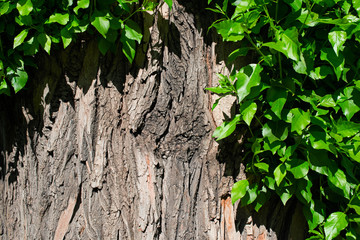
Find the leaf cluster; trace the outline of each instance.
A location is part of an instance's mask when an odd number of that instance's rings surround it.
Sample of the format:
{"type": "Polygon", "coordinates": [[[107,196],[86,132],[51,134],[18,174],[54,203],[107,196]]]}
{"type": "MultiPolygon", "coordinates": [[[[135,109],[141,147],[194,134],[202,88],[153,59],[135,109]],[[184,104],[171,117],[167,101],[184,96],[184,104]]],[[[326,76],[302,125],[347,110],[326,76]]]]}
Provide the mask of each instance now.
{"type": "Polygon", "coordinates": [[[227,76],[218,74],[220,86],[207,89],[220,96],[213,107],[226,95],[235,95],[240,106],[237,114],[216,129],[213,136],[220,140],[234,133],[237,125],[248,126],[244,161],[248,178],[235,183],[232,190],[232,203],[241,200],[242,206],[251,204],[257,212],[271,196],[277,195],[285,205],[290,198],[295,198],[303,204],[303,213],[308,223],[309,239],[331,239],[335,238],[360,239],[360,120],[360,80],[359,76],[360,60],[360,0],[232,0],[210,1],[214,7],[209,9],[222,17],[212,24],[225,41],[237,42],[239,47],[229,55],[228,62],[233,62],[237,57],[256,55],[251,64],[233,71],[227,76]]]}
{"type": "MultiPolygon", "coordinates": [[[[35,67],[34,56],[43,49],[50,55],[51,49],[61,44],[65,48],[78,39],[81,34],[95,34],[98,39],[98,46],[100,51],[104,56],[109,50],[115,51],[118,44],[121,44],[122,51],[131,64],[135,56],[136,43],[141,43],[142,37],[141,28],[135,21],[131,20],[132,16],[138,12],[147,11],[153,11],[158,3],[152,0],[145,0],[140,4],[138,0],[65,0],[58,1],[49,0],[0,0],[0,94],[5,94],[10,95],[12,91],[16,93],[24,87],[28,79],[28,75],[26,71],[26,67],[31,66],[35,67]]],[[[172,4],[172,0],[165,1],[171,9],[172,4]]]]}

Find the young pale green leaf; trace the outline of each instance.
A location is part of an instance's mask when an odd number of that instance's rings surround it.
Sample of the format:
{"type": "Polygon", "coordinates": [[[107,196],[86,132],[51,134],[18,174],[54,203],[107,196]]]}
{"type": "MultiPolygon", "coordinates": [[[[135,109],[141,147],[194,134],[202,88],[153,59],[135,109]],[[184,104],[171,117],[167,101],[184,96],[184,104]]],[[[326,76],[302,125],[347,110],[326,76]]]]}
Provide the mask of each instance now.
{"type": "Polygon", "coordinates": [[[269,172],[269,164],[268,164],[264,162],[257,162],[259,163],[255,163],[254,166],[258,168],[260,170],[264,172],[269,172]]]}
{"type": "Polygon", "coordinates": [[[252,88],[259,85],[261,80],[261,78],[260,74],[263,69],[261,65],[259,64],[250,64],[240,70],[236,75],[237,80],[236,80],[235,84],[235,88],[237,93],[238,101],[240,102],[250,93],[251,89],[252,88]]]}
{"type": "Polygon", "coordinates": [[[69,14],[67,13],[63,14],[59,13],[56,13],[50,16],[48,22],[46,23],[58,23],[62,25],[66,25],[68,23],[69,19],[69,14]]]}
{"type": "Polygon", "coordinates": [[[102,16],[97,16],[91,23],[104,38],[106,38],[106,35],[110,27],[110,21],[106,18],[108,17],[102,16]]]}
{"type": "Polygon", "coordinates": [[[171,0],[164,0],[165,3],[169,6],[170,10],[172,9],[173,1],[171,0]]]}
{"type": "Polygon", "coordinates": [[[19,2],[18,0],[16,7],[18,10],[20,15],[25,16],[25,15],[29,15],[30,13],[33,9],[33,5],[31,0],[20,0],[19,2]]]}
{"type": "Polygon", "coordinates": [[[29,29],[25,29],[21,31],[14,39],[13,49],[14,48],[15,48],[23,43],[28,33],[29,29]]]}
{"type": "Polygon", "coordinates": [[[241,180],[237,182],[233,185],[231,192],[231,196],[232,204],[233,204],[237,201],[244,197],[248,189],[249,185],[249,184],[248,180],[241,180]]]}
{"type": "Polygon", "coordinates": [[[329,32],[328,36],[330,43],[331,43],[336,54],[337,56],[339,53],[339,52],[346,41],[347,37],[347,36],[346,32],[338,28],[331,29],[333,30],[329,32]]]}
{"type": "Polygon", "coordinates": [[[223,88],[219,86],[220,87],[214,87],[204,88],[207,90],[220,95],[223,94],[227,94],[232,92],[232,90],[227,88],[223,88]]]}
{"type": "Polygon", "coordinates": [[[240,115],[238,114],[229,122],[223,122],[220,126],[216,128],[213,134],[213,137],[217,138],[217,142],[218,141],[229,136],[229,135],[233,133],[236,128],[236,126],[240,121],[240,115]]]}
{"type": "Polygon", "coordinates": [[[141,41],[143,36],[141,33],[141,30],[137,23],[131,20],[128,20],[125,25],[125,36],[129,39],[135,40],[136,41],[140,44],[141,41]]]}
{"type": "Polygon", "coordinates": [[[90,0],[78,0],[77,2],[77,6],[75,7],[73,11],[76,13],[74,14],[78,14],[78,10],[81,9],[85,9],[89,7],[90,0]]]}
{"type": "Polygon", "coordinates": [[[281,164],[277,166],[274,171],[274,177],[277,185],[280,186],[280,184],[286,175],[286,168],[285,164],[281,164]]]}
{"type": "Polygon", "coordinates": [[[345,213],[341,212],[334,212],[328,217],[324,225],[324,229],[326,238],[327,240],[331,240],[338,236],[342,230],[344,230],[348,225],[348,221],[347,216],[345,213]]]}
{"type": "Polygon", "coordinates": [[[250,125],[252,120],[257,110],[257,104],[255,102],[251,102],[250,101],[243,103],[240,108],[240,112],[242,116],[242,118],[246,123],[249,127],[250,125]]]}
{"type": "Polygon", "coordinates": [[[44,33],[40,33],[37,38],[39,43],[40,43],[40,44],[49,55],[50,55],[51,45],[51,39],[48,35],[44,33]]]}
{"type": "Polygon", "coordinates": [[[292,132],[296,131],[299,135],[303,132],[301,131],[306,128],[310,123],[310,112],[305,112],[302,110],[298,108],[293,108],[295,109],[291,109],[287,117],[287,121],[290,123],[291,123],[291,132],[292,132]]]}

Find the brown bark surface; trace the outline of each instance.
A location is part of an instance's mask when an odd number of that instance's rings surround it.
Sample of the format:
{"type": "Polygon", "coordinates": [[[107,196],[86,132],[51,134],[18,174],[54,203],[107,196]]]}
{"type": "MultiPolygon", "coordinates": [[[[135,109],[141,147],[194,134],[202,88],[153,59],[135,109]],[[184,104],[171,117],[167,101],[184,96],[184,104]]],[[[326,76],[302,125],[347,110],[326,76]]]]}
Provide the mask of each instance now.
{"type": "MultiPolygon", "coordinates": [[[[64,50],[54,53],[51,57],[44,54],[39,57],[38,70],[32,74],[27,89],[12,98],[0,96],[0,167],[0,209],[1,217],[0,239],[212,239],[291,239],[303,239],[304,224],[302,226],[301,209],[295,202],[283,208],[277,198],[257,215],[248,208],[239,208],[231,205],[230,192],[233,182],[244,177],[241,167],[241,141],[236,139],[228,140],[220,145],[211,138],[212,132],[223,117],[222,112],[211,112],[211,106],[214,99],[204,88],[216,84],[216,72],[223,70],[221,61],[229,50],[222,44],[215,45],[213,35],[205,33],[212,20],[212,14],[206,11],[204,4],[193,1],[175,1],[171,12],[164,6],[153,15],[146,14],[140,19],[144,24],[144,41],[138,48],[136,59],[131,67],[120,52],[103,56],[98,52],[96,40],[84,39],[64,50]]],[[[230,100],[221,102],[228,108],[234,103],[230,100]]]]}

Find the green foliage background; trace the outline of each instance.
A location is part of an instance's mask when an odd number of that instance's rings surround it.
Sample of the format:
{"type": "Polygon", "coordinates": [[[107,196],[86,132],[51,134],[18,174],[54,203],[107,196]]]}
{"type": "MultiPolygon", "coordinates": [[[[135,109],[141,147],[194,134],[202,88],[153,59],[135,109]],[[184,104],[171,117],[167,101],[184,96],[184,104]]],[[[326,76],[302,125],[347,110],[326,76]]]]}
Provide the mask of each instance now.
{"type": "Polygon", "coordinates": [[[277,195],[285,205],[291,197],[296,197],[303,205],[303,211],[309,227],[309,239],[360,239],[360,197],[359,192],[360,180],[360,123],[359,119],[360,101],[359,59],[360,53],[360,0],[233,0],[211,1],[214,7],[210,9],[222,17],[212,25],[225,41],[239,42],[238,49],[229,54],[228,61],[234,61],[237,57],[257,55],[250,64],[240,69],[236,69],[228,76],[218,74],[220,86],[207,89],[221,96],[213,105],[213,109],[222,97],[228,95],[236,96],[239,104],[238,113],[229,121],[225,122],[215,130],[213,136],[220,140],[234,133],[237,125],[248,126],[247,138],[244,143],[246,154],[243,159],[246,166],[247,179],[236,182],[232,190],[232,199],[233,203],[241,199],[242,206],[251,204],[257,212],[271,196],[277,195]]]}
{"type": "MultiPolygon", "coordinates": [[[[26,68],[30,66],[36,67],[34,60],[34,56],[43,49],[50,55],[52,47],[60,44],[65,48],[83,34],[95,34],[98,39],[98,45],[99,49],[104,56],[108,50],[115,51],[118,44],[120,43],[124,54],[131,64],[135,56],[136,42],[140,43],[142,39],[141,29],[137,23],[130,19],[138,12],[154,10],[158,3],[152,0],[146,0],[142,1],[134,0],[62,0],[58,1],[52,0],[0,0],[0,94],[10,95],[12,92],[16,93],[25,87],[28,77],[26,68]]],[[[165,0],[171,9],[172,4],[172,0],[165,0]]]]}

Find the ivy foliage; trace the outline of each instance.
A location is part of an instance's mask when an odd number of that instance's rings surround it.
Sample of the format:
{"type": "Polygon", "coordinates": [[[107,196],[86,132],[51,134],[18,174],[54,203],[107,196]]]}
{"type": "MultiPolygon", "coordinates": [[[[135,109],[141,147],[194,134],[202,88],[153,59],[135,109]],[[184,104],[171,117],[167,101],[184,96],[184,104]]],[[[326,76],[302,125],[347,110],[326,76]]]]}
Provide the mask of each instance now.
{"type": "Polygon", "coordinates": [[[227,57],[229,63],[242,56],[246,56],[251,63],[243,68],[233,70],[229,76],[218,74],[220,86],[206,88],[219,96],[213,107],[214,108],[222,97],[229,95],[236,96],[239,105],[237,114],[216,129],[213,135],[218,141],[234,133],[237,125],[247,127],[244,162],[246,167],[247,179],[236,182],[232,190],[232,203],[241,200],[241,206],[250,205],[258,212],[271,196],[278,196],[284,205],[293,197],[303,204],[303,212],[308,224],[309,239],[360,239],[360,116],[359,112],[360,108],[360,0],[207,0],[214,7],[209,9],[222,17],[212,24],[224,41],[237,42],[238,48],[227,57]]]}
{"type": "MultiPolygon", "coordinates": [[[[49,54],[54,46],[61,45],[65,48],[67,47],[84,33],[97,35],[99,51],[104,55],[110,50],[115,51],[117,44],[120,43],[124,54],[131,64],[135,56],[136,43],[140,43],[142,39],[141,27],[134,21],[130,19],[138,12],[147,11],[153,11],[158,3],[152,0],[145,0],[140,4],[138,0],[65,0],[58,1],[52,0],[0,0],[0,94],[4,94],[9,95],[13,92],[17,92],[24,88],[28,78],[26,67],[31,66],[36,67],[33,57],[43,49],[49,54]]],[[[165,0],[171,9],[172,4],[172,0],[165,0]]]]}

